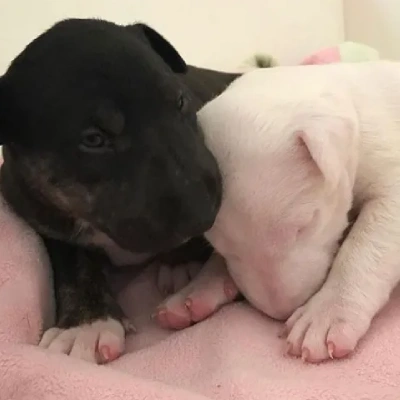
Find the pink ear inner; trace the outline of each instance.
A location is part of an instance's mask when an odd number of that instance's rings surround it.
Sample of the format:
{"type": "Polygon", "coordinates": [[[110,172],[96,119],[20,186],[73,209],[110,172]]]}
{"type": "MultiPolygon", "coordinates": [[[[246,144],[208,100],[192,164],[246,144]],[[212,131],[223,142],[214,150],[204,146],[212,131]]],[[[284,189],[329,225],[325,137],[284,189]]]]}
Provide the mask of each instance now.
{"type": "Polygon", "coordinates": [[[300,142],[307,150],[312,160],[320,172],[328,186],[333,189],[337,186],[342,171],[344,166],[341,162],[338,150],[332,142],[328,133],[320,132],[311,129],[307,130],[296,131],[295,135],[296,135],[300,142]]]}

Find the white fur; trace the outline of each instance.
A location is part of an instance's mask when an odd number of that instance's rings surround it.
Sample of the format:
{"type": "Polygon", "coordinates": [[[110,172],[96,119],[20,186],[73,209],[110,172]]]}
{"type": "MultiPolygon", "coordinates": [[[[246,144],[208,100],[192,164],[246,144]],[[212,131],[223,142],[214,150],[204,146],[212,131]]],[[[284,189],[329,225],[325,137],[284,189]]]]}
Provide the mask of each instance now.
{"type": "Polygon", "coordinates": [[[62,353],[91,362],[98,363],[105,363],[116,358],[123,352],[125,343],[125,329],[128,331],[134,329],[131,325],[125,327],[118,321],[111,318],[105,320],[97,320],[90,324],[86,324],[68,329],[52,328],[48,329],[44,334],[39,345],[41,347],[57,353],[62,353]],[[108,354],[102,354],[102,347],[108,348],[108,354]]]}
{"type": "Polygon", "coordinates": [[[289,352],[311,361],[343,356],[350,352],[367,330],[373,317],[386,302],[400,278],[400,63],[379,61],[367,63],[288,67],[255,70],[238,79],[225,92],[205,106],[199,113],[199,120],[205,133],[208,145],[218,160],[224,179],[224,200],[215,224],[206,236],[226,259],[230,273],[243,293],[256,307],[275,318],[284,319],[300,307],[287,322],[289,352]],[[350,210],[359,216],[338,251],[338,243],[348,223],[347,215],[350,210]]]}

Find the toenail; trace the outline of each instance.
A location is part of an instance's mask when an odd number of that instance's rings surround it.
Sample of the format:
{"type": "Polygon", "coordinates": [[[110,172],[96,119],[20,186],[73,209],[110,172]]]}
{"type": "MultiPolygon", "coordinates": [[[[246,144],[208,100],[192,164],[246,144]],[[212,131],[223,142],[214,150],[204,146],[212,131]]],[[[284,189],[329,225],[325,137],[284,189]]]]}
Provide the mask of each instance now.
{"type": "Polygon", "coordinates": [[[334,359],[335,346],[333,342],[328,342],[327,344],[327,348],[329,356],[332,359],[334,359]]]}
{"type": "Polygon", "coordinates": [[[104,361],[106,362],[110,360],[111,356],[110,352],[110,348],[107,346],[101,346],[100,351],[101,354],[104,361]]]}
{"type": "Polygon", "coordinates": [[[192,307],[192,303],[193,304],[191,299],[189,298],[185,300],[185,304],[186,308],[190,309],[192,307]]]}
{"type": "Polygon", "coordinates": [[[303,348],[302,351],[301,358],[303,362],[307,362],[308,361],[310,356],[310,352],[308,348],[303,348]]]}

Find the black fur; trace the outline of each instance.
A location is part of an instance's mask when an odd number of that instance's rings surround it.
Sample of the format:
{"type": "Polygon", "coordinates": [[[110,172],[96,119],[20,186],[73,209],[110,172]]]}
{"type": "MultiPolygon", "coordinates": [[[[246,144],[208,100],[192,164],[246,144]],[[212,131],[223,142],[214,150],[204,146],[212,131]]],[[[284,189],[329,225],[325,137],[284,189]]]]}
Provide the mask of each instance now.
{"type": "Polygon", "coordinates": [[[217,162],[205,146],[202,133],[197,125],[196,112],[205,103],[223,91],[238,75],[187,66],[176,50],[158,33],[144,24],[121,26],[106,21],[73,19],[60,22],[32,42],[12,63],[5,75],[0,78],[0,139],[4,146],[4,163],[1,169],[1,188],[4,196],[16,212],[45,238],[54,271],[58,318],[57,326],[66,328],[110,316],[121,320],[123,314],[110,294],[105,273],[111,263],[102,247],[94,239],[99,232],[106,234],[121,248],[137,253],[143,265],[158,257],[169,263],[179,263],[193,259],[206,260],[210,252],[200,235],[212,225],[221,201],[222,186],[217,162]],[[193,237],[184,247],[178,247],[185,239],[193,237]]]}

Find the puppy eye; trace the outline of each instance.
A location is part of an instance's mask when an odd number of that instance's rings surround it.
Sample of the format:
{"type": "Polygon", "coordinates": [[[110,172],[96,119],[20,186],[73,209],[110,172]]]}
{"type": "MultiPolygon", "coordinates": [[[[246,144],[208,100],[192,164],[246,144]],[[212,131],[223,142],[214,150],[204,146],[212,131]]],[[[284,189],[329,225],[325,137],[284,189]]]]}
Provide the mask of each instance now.
{"type": "Polygon", "coordinates": [[[184,109],[186,105],[186,100],[184,95],[182,94],[180,94],[180,97],[179,95],[177,105],[179,110],[184,110],[184,109]]]}
{"type": "Polygon", "coordinates": [[[83,132],[80,146],[83,150],[90,151],[102,150],[109,145],[109,141],[107,137],[103,132],[96,128],[91,128],[83,132]]]}

